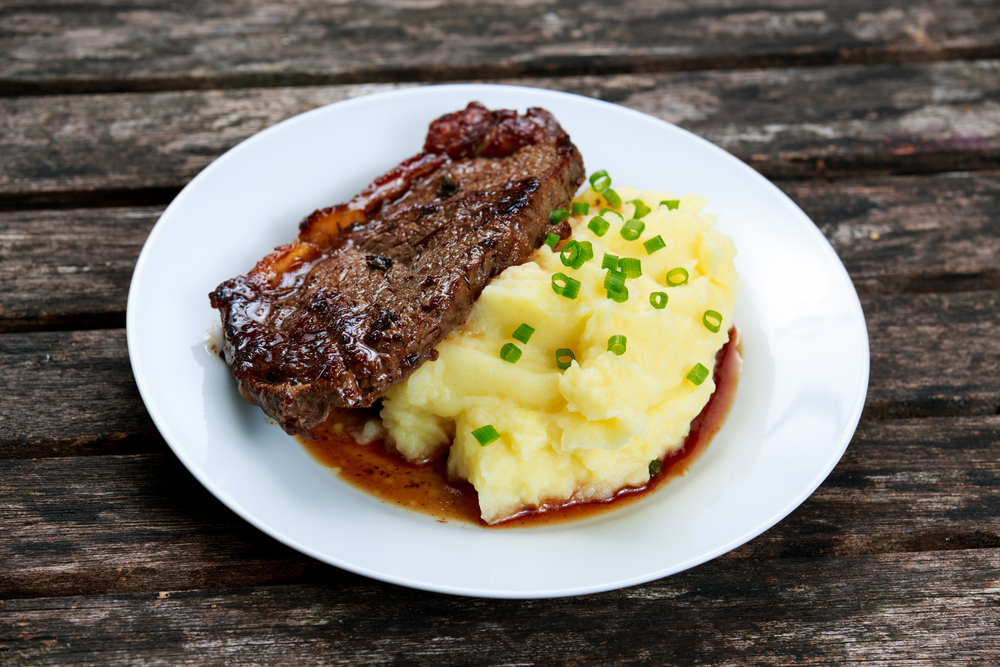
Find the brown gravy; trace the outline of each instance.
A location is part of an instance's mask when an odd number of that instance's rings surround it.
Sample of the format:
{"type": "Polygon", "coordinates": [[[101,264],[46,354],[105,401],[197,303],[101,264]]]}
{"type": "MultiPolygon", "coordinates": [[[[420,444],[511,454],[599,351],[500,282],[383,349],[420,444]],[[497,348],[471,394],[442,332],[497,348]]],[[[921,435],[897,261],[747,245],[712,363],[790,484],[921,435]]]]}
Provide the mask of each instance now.
{"type": "MultiPolygon", "coordinates": [[[[387,502],[432,516],[441,521],[462,521],[487,526],[481,519],[477,495],[472,485],[463,480],[454,481],[447,478],[445,458],[423,465],[411,464],[388,452],[378,442],[360,446],[342,427],[360,428],[365,422],[378,416],[377,409],[340,412],[315,430],[317,441],[299,440],[314,459],[325,466],[337,469],[341,479],[387,502]]],[[[645,486],[623,489],[614,497],[606,501],[548,505],[526,511],[489,528],[512,528],[564,522],[594,516],[630,503],[652,492],[671,479],[684,474],[722,426],[733,402],[742,364],[738,330],[734,327],[729,330],[729,340],[717,354],[714,377],[716,388],[703,410],[692,422],[689,434],[682,447],[664,458],[660,472],[645,486]]]]}

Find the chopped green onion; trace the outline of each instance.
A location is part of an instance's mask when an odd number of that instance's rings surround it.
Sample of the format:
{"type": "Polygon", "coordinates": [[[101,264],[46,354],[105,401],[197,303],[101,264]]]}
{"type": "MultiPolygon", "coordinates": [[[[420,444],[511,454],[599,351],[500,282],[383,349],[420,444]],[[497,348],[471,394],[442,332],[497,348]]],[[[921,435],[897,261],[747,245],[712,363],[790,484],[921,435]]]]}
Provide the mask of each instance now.
{"type": "Polygon", "coordinates": [[[712,310],[706,310],[703,316],[703,325],[709,330],[714,333],[718,333],[722,323],[722,316],[719,312],[712,310]]]}
{"type": "Polygon", "coordinates": [[[566,221],[569,215],[568,209],[562,208],[553,210],[550,216],[550,224],[557,224],[566,221]]]}
{"type": "Polygon", "coordinates": [[[627,338],[622,335],[612,335],[608,341],[608,350],[619,356],[621,356],[626,350],[627,338]]]}
{"type": "Polygon", "coordinates": [[[603,195],[607,200],[612,207],[617,208],[621,206],[622,202],[621,197],[613,190],[609,187],[603,191],[603,195]]]}
{"type": "Polygon", "coordinates": [[[522,351],[513,343],[506,343],[501,349],[500,354],[500,358],[510,363],[516,363],[522,355],[522,351]]]}
{"type": "Polygon", "coordinates": [[[593,257],[592,243],[588,242],[581,243],[574,240],[566,244],[560,253],[560,259],[563,264],[577,270],[582,267],[584,263],[593,257]]]}
{"type": "Polygon", "coordinates": [[[686,379],[690,380],[695,386],[702,384],[709,374],[708,368],[697,362],[695,365],[687,375],[686,379]]]}
{"type": "Polygon", "coordinates": [[[556,350],[555,355],[557,367],[562,370],[568,369],[575,358],[574,352],[567,348],[563,348],[556,350]]]}
{"type": "Polygon", "coordinates": [[[680,286],[688,283],[689,275],[687,270],[681,267],[679,267],[669,271],[666,275],[666,280],[667,286],[680,286]]]}
{"type": "Polygon", "coordinates": [[[664,248],[666,245],[661,235],[658,235],[644,242],[643,245],[649,256],[660,249],[664,248]]]}
{"type": "Polygon", "coordinates": [[[610,227],[611,224],[598,215],[597,217],[592,218],[588,224],[588,228],[598,237],[603,237],[610,227]]]}
{"type": "Polygon", "coordinates": [[[583,202],[572,202],[572,215],[577,216],[581,216],[587,214],[589,211],[589,203],[583,202]]]}
{"type": "Polygon", "coordinates": [[[668,302],[668,295],[663,292],[655,292],[650,294],[650,302],[654,309],[664,309],[668,302]]]}
{"type": "Polygon", "coordinates": [[[618,265],[619,257],[605,252],[602,262],[601,269],[617,269],[618,265]]]}
{"type": "Polygon", "coordinates": [[[553,274],[551,282],[552,288],[555,293],[570,299],[575,299],[579,293],[581,285],[580,281],[574,279],[562,273],[553,274]]]}
{"type": "Polygon", "coordinates": [[[558,234],[553,233],[549,233],[543,245],[549,246],[554,252],[556,246],[561,238],[558,234]]]}
{"type": "Polygon", "coordinates": [[[607,189],[611,184],[611,178],[605,170],[600,170],[590,176],[589,181],[594,191],[600,193],[607,189]]]}
{"type": "Polygon", "coordinates": [[[622,219],[625,219],[622,213],[612,208],[602,208],[599,215],[603,216],[607,213],[611,213],[622,219]]]}
{"type": "Polygon", "coordinates": [[[575,240],[571,240],[566,244],[560,252],[560,260],[564,266],[573,266],[576,261],[578,260],[580,253],[579,243],[575,240]]]}
{"type": "Polygon", "coordinates": [[[643,202],[639,199],[635,199],[630,201],[629,203],[633,204],[635,208],[635,212],[633,216],[634,219],[639,219],[643,217],[650,212],[651,209],[643,202]]]}
{"type": "Polygon", "coordinates": [[[514,332],[512,336],[514,339],[526,344],[528,343],[531,336],[535,331],[534,328],[523,322],[514,332]]]}
{"type": "Polygon", "coordinates": [[[649,475],[651,478],[656,476],[661,470],[663,465],[661,461],[657,460],[652,460],[649,465],[649,475]]]}
{"type": "Polygon", "coordinates": [[[473,437],[478,441],[481,446],[485,446],[495,441],[500,438],[500,435],[492,425],[487,425],[472,431],[473,437]]]}
{"type": "Polygon", "coordinates": [[[623,303],[627,301],[629,297],[628,287],[624,285],[611,285],[607,287],[607,297],[612,300],[618,303],[623,303]]]}
{"type": "Polygon", "coordinates": [[[619,269],[624,273],[626,278],[632,279],[642,276],[641,259],[624,257],[619,259],[619,269]]]}
{"type": "Polygon", "coordinates": [[[644,230],[645,228],[645,223],[637,219],[633,219],[626,222],[620,233],[625,240],[632,241],[638,239],[644,230]]]}
{"type": "Polygon", "coordinates": [[[603,286],[607,289],[614,287],[623,287],[625,284],[626,274],[618,269],[609,269],[607,274],[606,274],[603,286]]]}
{"type": "Polygon", "coordinates": [[[679,205],[679,200],[666,200],[659,203],[660,206],[666,205],[669,210],[673,210],[678,209],[679,205]]]}

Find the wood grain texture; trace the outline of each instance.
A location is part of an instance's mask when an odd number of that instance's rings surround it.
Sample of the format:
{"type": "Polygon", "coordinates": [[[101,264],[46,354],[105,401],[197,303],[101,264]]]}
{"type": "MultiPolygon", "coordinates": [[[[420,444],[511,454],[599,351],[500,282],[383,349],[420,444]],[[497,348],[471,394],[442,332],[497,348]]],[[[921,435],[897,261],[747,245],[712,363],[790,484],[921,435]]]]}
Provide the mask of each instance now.
{"type": "MultiPolygon", "coordinates": [[[[43,456],[106,450],[115,446],[142,447],[159,437],[143,406],[131,373],[123,330],[0,334],[0,393],[5,397],[0,422],[0,458],[43,456]]],[[[1000,337],[995,335],[1000,325],[1000,291],[865,297],[862,301],[869,332],[871,351],[871,375],[864,418],[988,415],[997,414],[1000,403],[1000,337]]],[[[202,341],[192,341],[192,351],[200,346],[202,341]]],[[[219,373],[228,372],[219,360],[219,373]]]]}
{"type": "Polygon", "coordinates": [[[67,595],[98,591],[139,591],[251,585],[343,579],[345,573],[308,558],[264,535],[223,506],[185,469],[171,452],[158,455],[105,456],[0,462],[3,478],[0,505],[4,506],[4,543],[0,550],[0,598],[32,596],[45,589],[67,595]]]}
{"type": "Polygon", "coordinates": [[[412,2],[405,0],[374,0],[319,4],[307,2],[219,2],[211,4],[164,0],[125,5],[78,2],[5,3],[0,10],[0,94],[150,90],[482,78],[833,63],[901,61],[997,56],[1000,52],[1000,15],[995,4],[981,0],[914,0],[903,7],[885,0],[824,3],[813,0],[785,0],[764,5],[749,0],[667,3],[639,0],[609,4],[581,0],[412,2]]]}
{"type": "MultiPolygon", "coordinates": [[[[857,174],[923,173],[1000,167],[1000,61],[980,61],[905,65],[860,66],[516,80],[509,82],[562,90],[617,103],[683,126],[728,150],[771,178],[837,177],[857,174]]],[[[389,88],[374,85],[141,94],[0,98],[0,205],[9,208],[58,204],[116,205],[123,196],[164,203],[204,167],[234,144],[288,117],[328,103],[389,88]]]]}
{"type": "Polygon", "coordinates": [[[840,462],[814,494],[782,522],[753,541],[723,557],[732,558],[825,557],[881,553],[1000,547],[1000,499],[995,490],[1000,478],[1000,416],[983,417],[862,422],[840,462]]]}
{"type": "Polygon", "coordinates": [[[777,183],[813,220],[831,243],[846,267],[858,292],[865,295],[930,292],[945,293],[1000,288],[1000,174],[983,172],[976,174],[955,173],[932,177],[870,179],[832,182],[816,181],[787,181],[777,183]]]}
{"type": "MultiPolygon", "coordinates": [[[[290,550],[248,525],[211,496],[169,452],[163,454],[0,461],[0,504],[4,509],[4,530],[0,535],[0,599],[318,582],[343,584],[356,578],[290,550]]],[[[882,553],[1000,547],[1000,500],[994,492],[1000,481],[1000,416],[978,418],[913,420],[862,423],[843,459],[810,499],[780,523],[751,542],[722,557],[726,560],[839,557],[882,553]]]]}
{"type": "Polygon", "coordinates": [[[1000,652],[997,571],[1000,555],[996,549],[816,559],[751,562],[715,562],[643,586],[578,598],[524,601],[467,599],[412,591],[364,581],[336,584],[10,600],[0,603],[0,658],[19,664],[222,664],[265,665],[278,663],[330,665],[368,664],[531,665],[573,664],[689,666],[879,664],[926,666],[994,664],[1000,652]]]}
{"type": "Polygon", "coordinates": [[[143,404],[131,372],[124,329],[95,331],[24,334],[0,334],[0,391],[4,396],[0,419],[0,448],[7,456],[28,457],[61,454],[146,451],[162,441],[143,404]]]}
{"type": "Polygon", "coordinates": [[[924,294],[905,297],[875,296],[862,299],[870,341],[871,375],[863,418],[886,418],[914,416],[1000,414],[1000,338],[996,334],[1000,327],[1000,292],[985,291],[949,294],[924,294]]]}
{"type": "Polygon", "coordinates": [[[124,328],[124,317],[129,285],[139,252],[163,207],[0,213],[0,332],[30,329],[54,329],[124,328]]]}
{"type": "MultiPolygon", "coordinates": [[[[778,182],[779,186],[813,218],[845,264],[859,292],[865,295],[1000,289],[1000,173],[981,173],[836,181],[778,182]]],[[[117,208],[7,212],[0,214],[0,332],[123,327],[126,301],[133,267],[147,235],[163,207],[123,207],[117,208]]]]}

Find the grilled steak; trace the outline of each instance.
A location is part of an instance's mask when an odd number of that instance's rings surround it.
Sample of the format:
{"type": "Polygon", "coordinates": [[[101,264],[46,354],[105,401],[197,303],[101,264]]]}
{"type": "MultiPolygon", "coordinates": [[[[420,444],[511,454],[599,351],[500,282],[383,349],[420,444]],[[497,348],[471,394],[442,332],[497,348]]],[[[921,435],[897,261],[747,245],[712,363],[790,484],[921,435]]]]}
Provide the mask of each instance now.
{"type": "Polygon", "coordinates": [[[308,430],[325,420],[333,408],[368,407],[427,360],[436,358],[435,345],[464,320],[487,282],[509,266],[524,263],[551,231],[568,236],[566,223],[553,228],[548,221],[551,210],[567,206],[584,177],[581,155],[552,116],[540,108],[526,112],[490,111],[476,102],[431,124],[423,151],[384,175],[348,203],[315,212],[302,222],[298,241],[275,250],[246,275],[224,282],[208,297],[222,315],[226,361],[231,365],[242,395],[279,422],[287,432],[312,437],[308,430]]]}

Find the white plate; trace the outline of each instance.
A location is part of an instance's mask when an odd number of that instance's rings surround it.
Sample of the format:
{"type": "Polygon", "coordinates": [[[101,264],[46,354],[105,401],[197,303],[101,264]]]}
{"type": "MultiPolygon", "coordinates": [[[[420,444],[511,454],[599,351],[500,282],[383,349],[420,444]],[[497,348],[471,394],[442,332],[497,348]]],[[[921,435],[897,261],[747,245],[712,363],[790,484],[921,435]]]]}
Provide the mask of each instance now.
{"type": "Polygon", "coordinates": [[[865,398],[869,368],[868,340],[861,307],[846,271],[825,239],[805,214],[767,180],[724,151],[683,130],[640,113],[587,98],[537,89],[481,85],[451,85],[400,90],[338,103],[291,118],[243,142],[210,165],[177,196],[151,232],[136,266],[128,301],[127,332],[133,372],[149,412],[167,442],[198,480],[235,512],[274,538],[319,560],[380,580],[432,591],[491,597],[530,598],[592,593],[645,582],[690,568],[747,542],[783,518],[811,494],[837,463],[855,430],[865,398]],[[582,150],[589,173],[606,168],[618,185],[705,195],[719,217],[718,230],[735,238],[738,270],[746,282],[734,318],[743,331],[744,371],[728,421],[688,474],[640,502],[590,520],[544,528],[493,531],[465,524],[445,523],[383,503],[340,481],[239,395],[227,366],[204,352],[204,335],[216,316],[206,296],[220,282],[247,271],[274,247],[294,239],[299,221],[312,210],[349,199],[375,177],[420,150],[429,121],[475,99],[493,108],[547,107],[582,150]]]}

